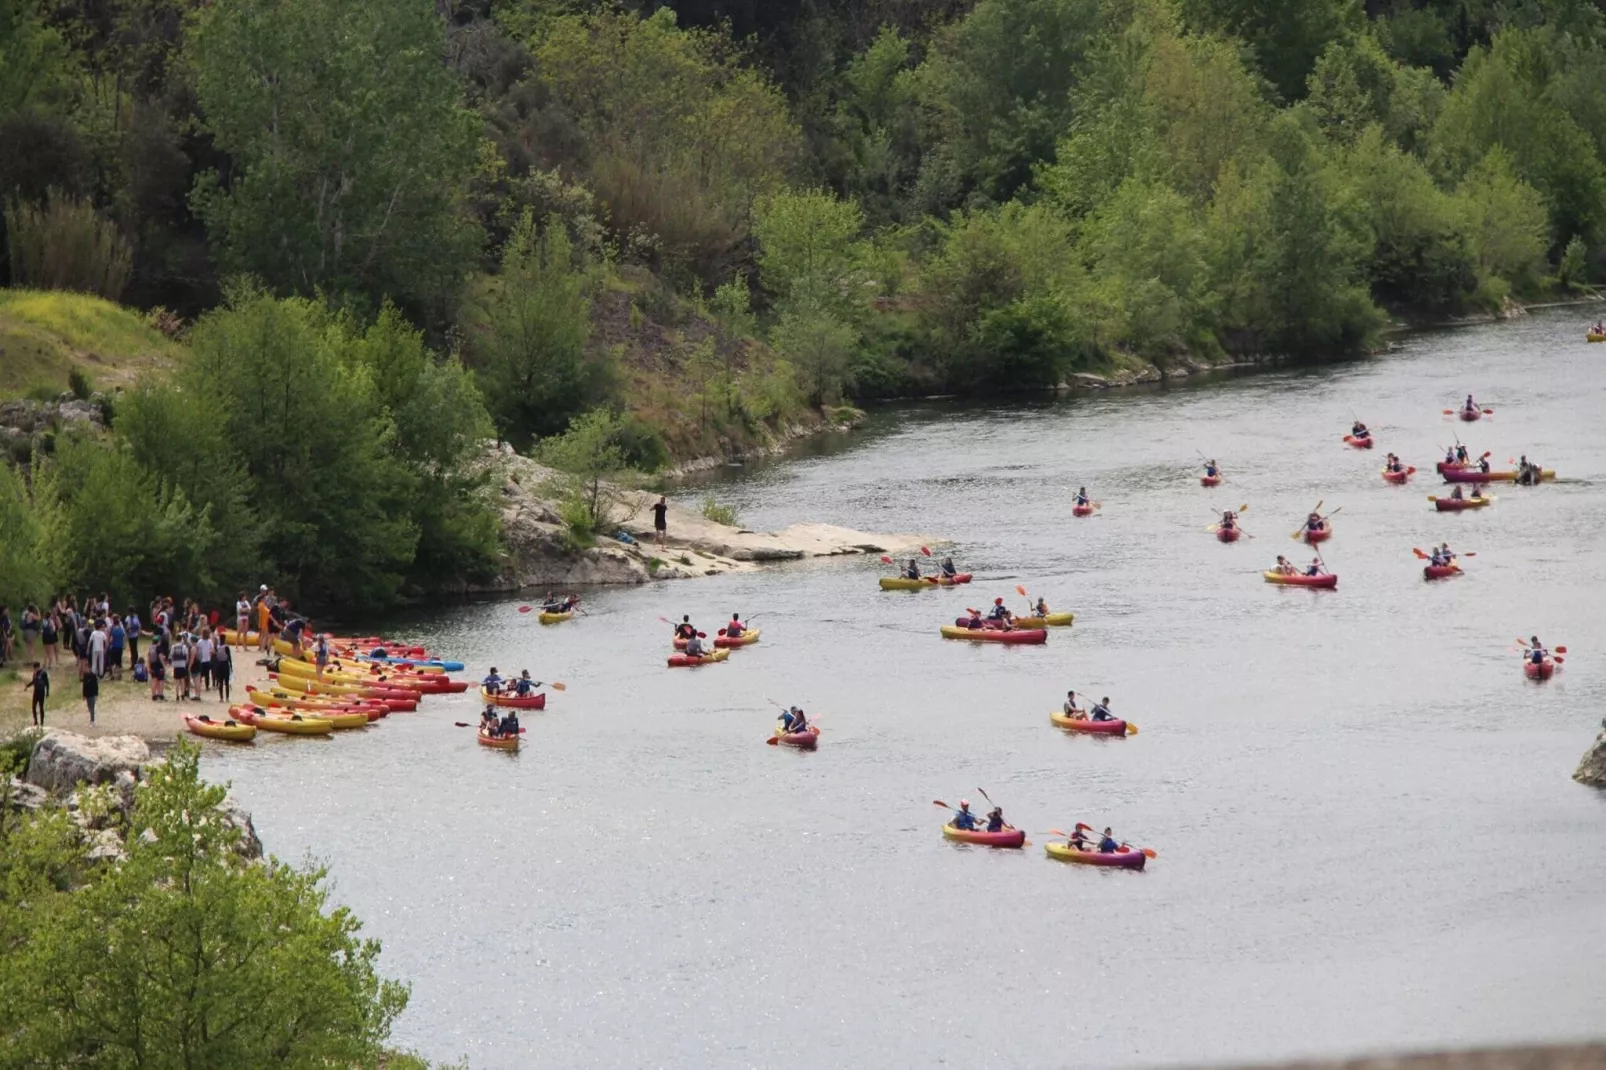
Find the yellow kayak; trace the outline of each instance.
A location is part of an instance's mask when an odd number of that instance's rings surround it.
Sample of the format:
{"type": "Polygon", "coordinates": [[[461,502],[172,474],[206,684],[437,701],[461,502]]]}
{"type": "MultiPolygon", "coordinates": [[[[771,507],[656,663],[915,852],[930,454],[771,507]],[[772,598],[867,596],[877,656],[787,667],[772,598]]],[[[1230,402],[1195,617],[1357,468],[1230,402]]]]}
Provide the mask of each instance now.
{"type": "Polygon", "coordinates": [[[555,624],[570,620],[575,615],[573,610],[562,612],[550,612],[542,610],[538,616],[539,622],[543,624],[555,624]]]}
{"type": "Polygon", "coordinates": [[[316,719],[327,722],[335,729],[346,730],[366,727],[370,722],[367,714],[360,712],[338,712],[331,710],[318,710],[315,714],[316,719]]]}
{"type": "Polygon", "coordinates": [[[1128,734],[1136,734],[1136,730],[1123,720],[1098,721],[1092,720],[1090,714],[1079,718],[1074,718],[1065,714],[1061,711],[1051,711],[1051,722],[1056,726],[1073,733],[1124,736],[1128,734]]]}
{"type": "Polygon", "coordinates": [[[1071,612],[1056,612],[1044,616],[1014,617],[1014,623],[1017,628],[1033,629],[1047,627],[1071,626],[1074,621],[1075,614],[1071,612]]]}
{"type": "Polygon", "coordinates": [[[277,716],[263,716],[254,718],[254,725],[260,729],[288,734],[313,735],[327,735],[333,732],[333,725],[327,720],[294,715],[281,717],[277,716]]]}
{"type": "Polygon", "coordinates": [[[194,734],[209,738],[234,741],[249,741],[255,738],[256,730],[254,726],[237,722],[231,719],[224,721],[215,721],[204,715],[197,717],[185,715],[184,719],[188,730],[194,734]]]}
{"type": "Polygon", "coordinates": [[[1590,343],[1606,342],[1606,334],[1593,332],[1586,332],[1586,341],[1590,343]]]}

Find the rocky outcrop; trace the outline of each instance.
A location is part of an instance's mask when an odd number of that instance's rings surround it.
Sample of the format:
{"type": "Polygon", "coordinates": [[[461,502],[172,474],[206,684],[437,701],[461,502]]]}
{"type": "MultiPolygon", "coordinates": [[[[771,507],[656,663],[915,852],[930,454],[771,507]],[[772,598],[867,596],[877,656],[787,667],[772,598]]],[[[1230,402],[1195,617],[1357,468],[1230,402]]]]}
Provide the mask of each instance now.
{"type": "Polygon", "coordinates": [[[610,486],[606,494],[613,520],[593,548],[572,548],[553,500],[559,474],[504,447],[488,451],[481,463],[490,476],[501,516],[507,553],[499,574],[489,583],[468,587],[472,591],[504,591],[528,588],[565,588],[594,584],[639,584],[649,580],[712,575],[749,570],[764,562],[865,553],[905,554],[932,540],[910,535],[876,535],[824,524],[796,524],[777,532],[757,532],[710,521],[699,512],[670,504],[667,520],[668,544],[653,545],[652,507],[657,495],[610,486]]]}
{"type": "MultiPolygon", "coordinates": [[[[134,808],[136,794],[149,769],[163,759],[153,756],[145,740],[131,735],[89,737],[54,729],[35,743],[24,778],[11,784],[10,805],[17,810],[37,809],[57,800],[80,829],[93,859],[117,860],[123,857],[120,834],[134,808]]],[[[225,821],[240,832],[239,854],[248,859],[260,858],[264,852],[250,813],[228,798],[221,807],[225,821]]]]}
{"type": "Polygon", "coordinates": [[[59,430],[103,430],[105,426],[103,407],[98,400],[82,400],[69,393],[65,393],[53,401],[38,401],[27,399],[0,402],[0,456],[24,456],[43,435],[59,430]]]}
{"type": "Polygon", "coordinates": [[[1606,722],[1590,748],[1584,755],[1573,775],[1574,780],[1590,786],[1606,788],[1606,722]]]}

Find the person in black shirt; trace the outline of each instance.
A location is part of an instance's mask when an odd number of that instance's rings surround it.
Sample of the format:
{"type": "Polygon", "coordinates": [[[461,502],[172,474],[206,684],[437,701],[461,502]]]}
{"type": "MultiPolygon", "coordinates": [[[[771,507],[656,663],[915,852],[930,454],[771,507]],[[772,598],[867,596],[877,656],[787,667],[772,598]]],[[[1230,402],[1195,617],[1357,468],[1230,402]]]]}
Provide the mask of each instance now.
{"type": "Polygon", "coordinates": [[[49,694],[50,688],[49,676],[39,662],[34,662],[32,677],[23,687],[32,691],[31,708],[31,725],[43,727],[45,723],[45,701],[49,694]]]}
{"type": "Polygon", "coordinates": [[[667,505],[666,498],[661,495],[658,501],[652,507],[654,515],[654,539],[656,543],[662,544],[666,540],[667,526],[667,505]]]}

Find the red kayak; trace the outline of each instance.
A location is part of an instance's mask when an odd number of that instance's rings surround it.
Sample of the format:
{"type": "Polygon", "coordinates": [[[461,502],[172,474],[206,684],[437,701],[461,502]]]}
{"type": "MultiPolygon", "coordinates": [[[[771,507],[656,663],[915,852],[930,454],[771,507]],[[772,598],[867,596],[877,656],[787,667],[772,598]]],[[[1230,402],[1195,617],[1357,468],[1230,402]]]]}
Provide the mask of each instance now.
{"type": "Polygon", "coordinates": [[[1363,449],[1371,449],[1374,445],[1374,440],[1369,436],[1362,438],[1358,438],[1352,435],[1346,435],[1342,437],[1344,442],[1354,448],[1363,449]]]}
{"type": "Polygon", "coordinates": [[[1205,487],[1214,487],[1218,485],[1222,482],[1222,478],[1219,474],[1214,476],[1208,475],[1204,475],[1200,477],[1200,484],[1205,487]]]}
{"type": "Polygon", "coordinates": [[[1541,662],[1536,664],[1529,658],[1524,658],[1524,671],[1526,676],[1531,679],[1542,680],[1550,679],[1554,674],[1556,666],[1554,660],[1547,657],[1541,662]]]}
{"type": "Polygon", "coordinates": [[[1047,628],[1003,630],[984,628],[979,629],[957,626],[944,626],[939,630],[944,638],[1010,644],[1039,645],[1047,642],[1047,628]]]}
{"type": "Polygon", "coordinates": [[[1408,480],[1417,470],[1413,467],[1406,467],[1397,472],[1386,469],[1382,470],[1382,478],[1386,481],[1392,484],[1399,485],[1405,484],[1408,480]]]}
{"type": "Polygon", "coordinates": [[[516,694],[491,694],[482,687],[480,691],[481,700],[487,704],[502,707],[531,710],[544,710],[547,695],[543,692],[532,695],[520,696],[516,694]]]}
{"type": "Polygon", "coordinates": [[[1483,414],[1481,410],[1462,408],[1458,414],[1461,420],[1467,422],[1473,422],[1482,418],[1483,414]]]}
{"type": "Polygon", "coordinates": [[[787,733],[777,730],[767,742],[771,745],[784,745],[806,750],[815,750],[817,747],[819,732],[818,728],[811,726],[802,732],[787,733]]]}
{"type": "Polygon", "coordinates": [[[1047,853],[1052,857],[1079,864],[1136,869],[1144,869],[1146,858],[1143,852],[1124,845],[1117,848],[1116,852],[1080,851],[1067,844],[1048,844],[1047,853]]]}
{"type": "Polygon", "coordinates": [[[1072,511],[1072,515],[1076,517],[1085,517],[1091,515],[1094,510],[1092,505],[1073,505],[1072,511]]]}
{"type": "Polygon", "coordinates": [[[1441,477],[1447,483],[1488,483],[1494,481],[1505,481],[1513,478],[1512,474],[1505,473],[1487,472],[1475,467],[1453,469],[1441,469],[1441,477]]]}
{"type": "Polygon", "coordinates": [[[1314,530],[1307,528],[1303,533],[1303,537],[1306,542],[1313,545],[1328,540],[1332,535],[1332,530],[1330,526],[1325,526],[1314,530]]]}
{"type": "Polygon", "coordinates": [[[1026,840],[1024,830],[1007,828],[997,832],[988,832],[984,830],[960,830],[951,825],[944,825],[942,830],[944,837],[954,841],[1003,848],[1021,848],[1026,840]]]}
{"type": "Polygon", "coordinates": [[[1225,543],[1229,543],[1237,541],[1241,537],[1242,531],[1236,527],[1229,528],[1219,527],[1216,530],[1216,536],[1218,540],[1225,543]]]}
{"type": "Polygon", "coordinates": [[[1432,580],[1446,578],[1460,574],[1462,570],[1457,565],[1446,566],[1430,565],[1424,567],[1423,571],[1425,580],[1432,580]]]}
{"type": "Polygon", "coordinates": [[[1324,573],[1313,576],[1301,573],[1287,574],[1271,571],[1267,571],[1262,574],[1266,582],[1278,585],[1333,589],[1338,585],[1338,575],[1333,573],[1324,573]]]}
{"type": "Polygon", "coordinates": [[[1458,499],[1450,497],[1435,497],[1434,504],[1436,511],[1458,512],[1463,510],[1481,508],[1486,506],[1495,500],[1491,497],[1458,499]]]}

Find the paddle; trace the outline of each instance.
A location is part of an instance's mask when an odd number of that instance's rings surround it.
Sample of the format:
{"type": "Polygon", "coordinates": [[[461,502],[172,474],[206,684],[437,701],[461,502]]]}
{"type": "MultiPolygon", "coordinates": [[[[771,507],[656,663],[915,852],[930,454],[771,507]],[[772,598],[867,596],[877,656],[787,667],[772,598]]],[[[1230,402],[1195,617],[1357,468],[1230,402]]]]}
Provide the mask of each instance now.
{"type": "Polygon", "coordinates": [[[526,614],[532,611],[533,607],[529,605],[520,605],[517,611],[521,614],[526,614]]]}
{"type": "MultiPolygon", "coordinates": [[[[1141,848],[1135,846],[1126,841],[1120,841],[1121,845],[1141,852],[1147,858],[1152,859],[1157,857],[1157,853],[1154,849],[1145,847],[1141,848]]],[[[1075,827],[1078,831],[1083,831],[1097,834],[1092,827],[1082,823],[1077,823],[1075,827]]]]}
{"type": "MultiPolygon", "coordinates": [[[[476,725],[465,722],[452,722],[457,727],[479,727],[476,725]]],[[[522,726],[519,730],[519,734],[524,734],[529,730],[522,726]]]]}
{"type": "MultiPolygon", "coordinates": [[[[1431,555],[1422,551],[1418,548],[1412,547],[1413,554],[1420,559],[1427,560],[1431,559],[1431,555]]],[[[1467,557],[1478,556],[1477,552],[1458,552],[1455,556],[1463,556],[1467,557]]]]}

